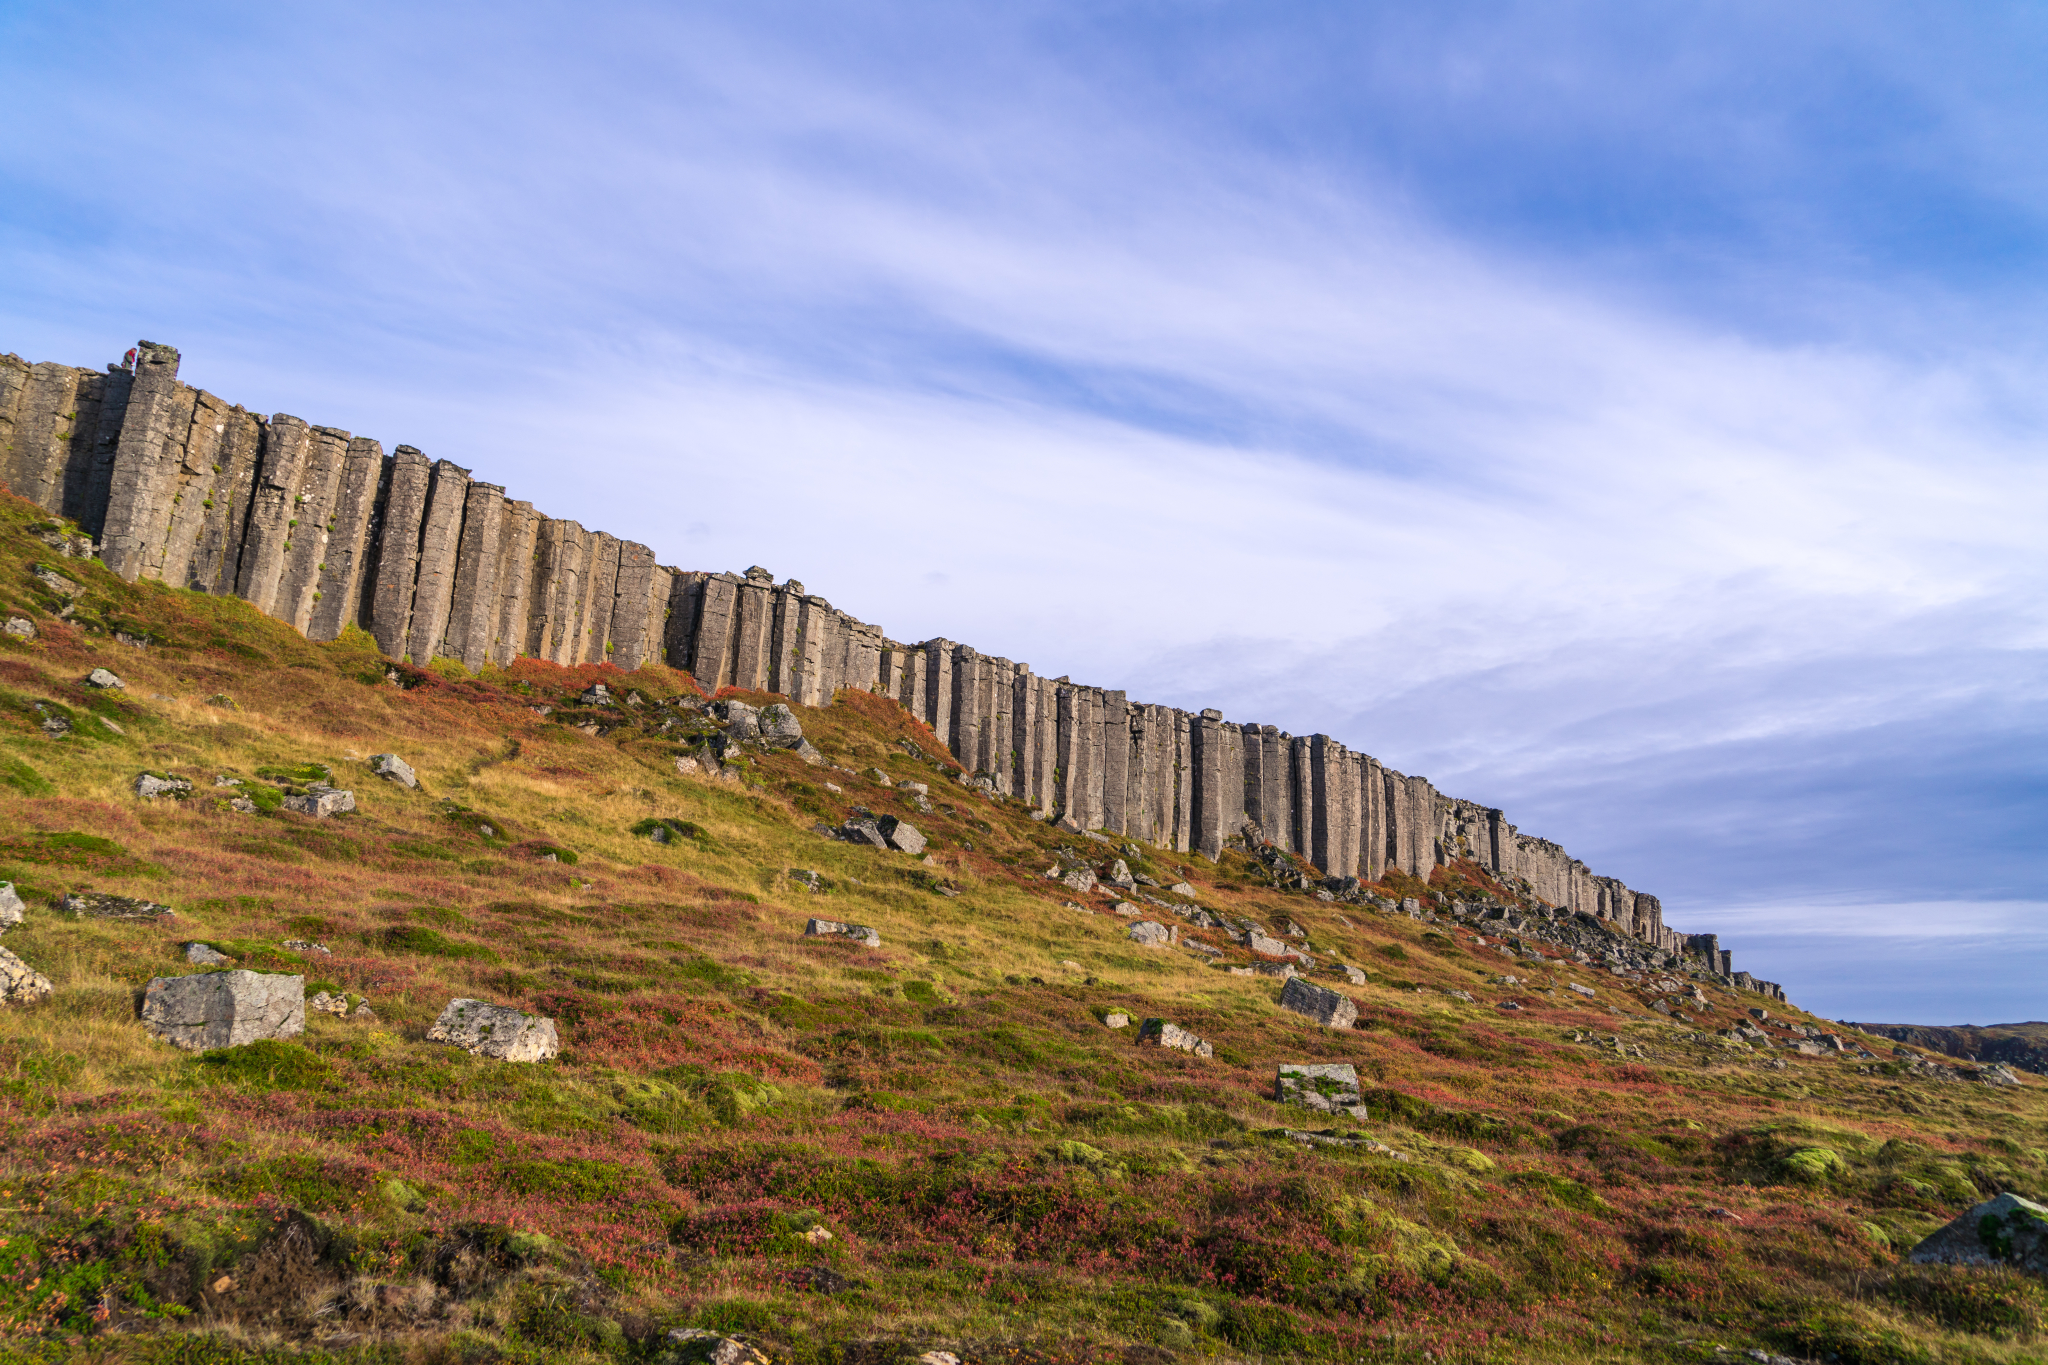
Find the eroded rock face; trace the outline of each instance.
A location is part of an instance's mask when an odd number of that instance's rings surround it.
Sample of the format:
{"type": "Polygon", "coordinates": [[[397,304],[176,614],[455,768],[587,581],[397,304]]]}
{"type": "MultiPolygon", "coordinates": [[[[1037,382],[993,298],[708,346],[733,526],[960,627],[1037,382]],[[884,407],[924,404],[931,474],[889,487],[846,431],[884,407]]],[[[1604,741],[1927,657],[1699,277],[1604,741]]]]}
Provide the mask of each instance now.
{"type": "Polygon", "coordinates": [[[1312,1018],[1324,1026],[1334,1028],[1350,1028],[1357,1019],[1358,1009],[1355,1003],[1341,993],[1316,985],[1302,977],[1294,977],[1287,980],[1282,992],[1280,1004],[1285,1008],[1312,1018]]]}
{"type": "Polygon", "coordinates": [[[1986,1266],[2001,1265],[2036,1274],[2048,1272],[2048,1208],[2008,1192],[1977,1205],[1951,1223],[1927,1237],[1908,1254],[1907,1260],[1912,1263],[1986,1266]]]}
{"type": "Polygon", "coordinates": [[[415,789],[420,786],[414,769],[396,754],[387,753],[372,756],[369,762],[371,771],[375,774],[409,789],[415,789]]]}
{"type": "Polygon", "coordinates": [[[146,989],[141,1017],[144,1028],[154,1036],[191,1051],[243,1045],[261,1039],[283,1039],[303,1033],[305,1008],[304,977],[239,970],[153,979],[146,989]]]}
{"type": "Polygon", "coordinates": [[[535,1062],[556,1056],[560,1051],[558,1031],[554,1019],[527,1014],[513,1007],[496,1005],[472,999],[455,999],[445,1007],[425,1036],[428,1040],[461,1048],[474,1054],[508,1061],[535,1062]]]}
{"type": "Polygon", "coordinates": [[[0,948],[0,1001],[7,1003],[27,1003],[46,998],[53,992],[53,986],[49,979],[29,966],[19,957],[7,949],[0,948]]]}

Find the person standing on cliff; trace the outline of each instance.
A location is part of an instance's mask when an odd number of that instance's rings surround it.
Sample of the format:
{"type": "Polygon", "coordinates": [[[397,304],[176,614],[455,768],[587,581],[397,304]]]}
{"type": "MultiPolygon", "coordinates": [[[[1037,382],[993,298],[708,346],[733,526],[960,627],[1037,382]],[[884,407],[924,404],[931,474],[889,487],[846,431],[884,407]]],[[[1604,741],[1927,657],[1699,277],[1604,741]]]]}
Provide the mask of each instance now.
{"type": "Polygon", "coordinates": [[[138,348],[131,347],[123,358],[123,367],[129,370],[134,370],[138,357],[138,348]]]}

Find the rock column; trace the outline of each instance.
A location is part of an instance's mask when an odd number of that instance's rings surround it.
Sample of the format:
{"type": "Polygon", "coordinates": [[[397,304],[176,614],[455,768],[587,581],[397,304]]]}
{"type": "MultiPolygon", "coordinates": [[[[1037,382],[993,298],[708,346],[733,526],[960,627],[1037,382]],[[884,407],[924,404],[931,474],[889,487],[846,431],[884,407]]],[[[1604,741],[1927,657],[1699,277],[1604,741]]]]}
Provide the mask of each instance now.
{"type": "Polygon", "coordinates": [[[436,653],[459,660],[472,672],[480,670],[489,657],[498,604],[506,504],[501,486],[472,481],[466,488],[447,623],[436,653]]]}
{"type": "Polygon", "coordinates": [[[434,467],[418,449],[401,444],[394,452],[374,556],[374,585],[369,594],[371,601],[371,632],[384,656],[396,659],[405,653],[410,633],[412,602],[418,567],[421,536],[434,467]]]}
{"type": "Polygon", "coordinates": [[[100,537],[102,559],[110,570],[131,582],[141,577],[150,552],[160,545],[169,525],[174,468],[182,464],[182,446],[189,433],[195,393],[177,382],[179,354],[170,347],[151,347],[145,343],[132,380],[128,405],[115,447],[114,464],[108,475],[106,507],[100,537]]]}
{"type": "Polygon", "coordinates": [[[345,451],[342,473],[334,501],[324,560],[319,565],[308,638],[318,641],[331,641],[361,618],[378,502],[388,463],[379,442],[361,437],[350,440],[345,451]]]}
{"type": "Polygon", "coordinates": [[[469,471],[444,460],[433,464],[419,542],[418,569],[412,596],[410,625],[406,637],[406,651],[414,665],[424,667],[435,657],[446,631],[453,600],[465,502],[470,481],[469,471]]]}
{"type": "Polygon", "coordinates": [[[312,448],[312,429],[299,418],[277,413],[266,428],[260,467],[237,572],[235,594],[273,617],[295,528],[295,501],[312,448]]]}
{"type": "Polygon", "coordinates": [[[529,502],[516,500],[507,502],[501,526],[500,565],[495,621],[489,658],[504,668],[523,652],[529,635],[538,564],[538,538],[542,519],[529,502]]]}

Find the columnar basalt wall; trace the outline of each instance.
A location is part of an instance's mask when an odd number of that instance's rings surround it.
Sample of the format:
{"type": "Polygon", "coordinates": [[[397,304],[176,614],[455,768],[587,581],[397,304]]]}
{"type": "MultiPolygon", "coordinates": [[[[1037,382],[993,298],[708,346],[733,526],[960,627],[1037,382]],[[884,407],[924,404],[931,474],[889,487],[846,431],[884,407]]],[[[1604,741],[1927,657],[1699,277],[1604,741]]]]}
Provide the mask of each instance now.
{"type": "MultiPolygon", "coordinates": [[[[92,535],[107,566],[125,577],[240,598],[322,642],[358,626],[392,659],[455,659],[471,671],[526,655],[566,665],[608,661],[626,670],[657,662],[688,672],[707,693],[725,687],[775,692],[817,707],[847,687],[889,696],[924,723],[990,795],[1015,798],[1063,825],[1216,858],[1232,843],[1268,844],[1308,860],[1330,877],[1426,876],[1437,866],[1466,861],[1554,906],[1592,916],[1657,949],[1701,957],[1725,976],[1733,963],[1714,935],[1685,935],[1665,925],[1660,900],[1593,871],[1553,842],[1521,833],[1497,809],[1441,795],[1426,778],[1402,774],[1326,735],[1304,736],[1130,699],[1125,692],[1037,676],[1028,666],[944,638],[904,644],[756,565],[740,574],[667,568],[649,547],[547,516],[456,464],[279,413],[265,418],[181,382],[177,350],[143,341],[128,362],[99,372],[0,354],[0,483],[92,535]]],[[[1782,999],[1782,988],[1739,973],[1732,978],[1782,999]]]]}

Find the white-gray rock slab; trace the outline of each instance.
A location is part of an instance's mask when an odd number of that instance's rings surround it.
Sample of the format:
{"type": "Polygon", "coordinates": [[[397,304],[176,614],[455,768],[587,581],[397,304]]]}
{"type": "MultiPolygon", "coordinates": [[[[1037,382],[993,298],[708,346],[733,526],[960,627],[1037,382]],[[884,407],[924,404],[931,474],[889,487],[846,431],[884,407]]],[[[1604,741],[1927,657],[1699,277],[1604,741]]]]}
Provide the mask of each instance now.
{"type": "Polygon", "coordinates": [[[192,1051],[237,1046],[258,1040],[289,1038],[304,1031],[304,977],[239,970],[153,979],[146,989],[140,1018],[146,1030],[154,1036],[192,1051]]]}
{"type": "Polygon", "coordinates": [[[1275,1099],[1279,1103],[1294,1104],[1320,1112],[1346,1111],[1362,1102],[1356,1068],[1350,1064],[1282,1064],[1276,1068],[1275,1099]]]}
{"type": "Polygon", "coordinates": [[[560,1052],[558,1029],[553,1019],[473,999],[458,998],[445,1007],[426,1034],[427,1040],[461,1048],[476,1055],[514,1062],[535,1062],[556,1056],[560,1052]]]}
{"type": "Polygon", "coordinates": [[[188,780],[171,776],[162,776],[145,772],[135,777],[133,786],[137,796],[146,799],[165,797],[181,799],[192,792],[193,784],[188,780]]]}
{"type": "Polygon", "coordinates": [[[1280,1002],[1283,1007],[1314,1019],[1320,1024],[1333,1028],[1350,1028],[1357,1019],[1358,1009],[1355,1003],[1341,993],[1316,985],[1302,977],[1292,977],[1284,984],[1280,1002]]]}
{"type": "Polygon", "coordinates": [[[209,966],[228,965],[233,960],[207,943],[196,941],[184,944],[184,955],[187,962],[194,965],[209,966]]]}
{"type": "Polygon", "coordinates": [[[87,685],[95,688],[113,690],[126,688],[124,683],[117,675],[102,667],[92,669],[84,680],[87,685]]]}
{"type": "Polygon", "coordinates": [[[923,854],[928,840],[914,826],[892,815],[885,815],[876,823],[888,846],[893,849],[915,856],[923,854]]]}
{"type": "Polygon", "coordinates": [[[25,915],[25,906],[12,882],[0,882],[0,933],[23,922],[25,915]]]}
{"type": "Polygon", "coordinates": [[[415,789],[420,786],[414,769],[400,757],[392,753],[372,755],[369,761],[371,771],[375,774],[409,789],[415,789]]]}

